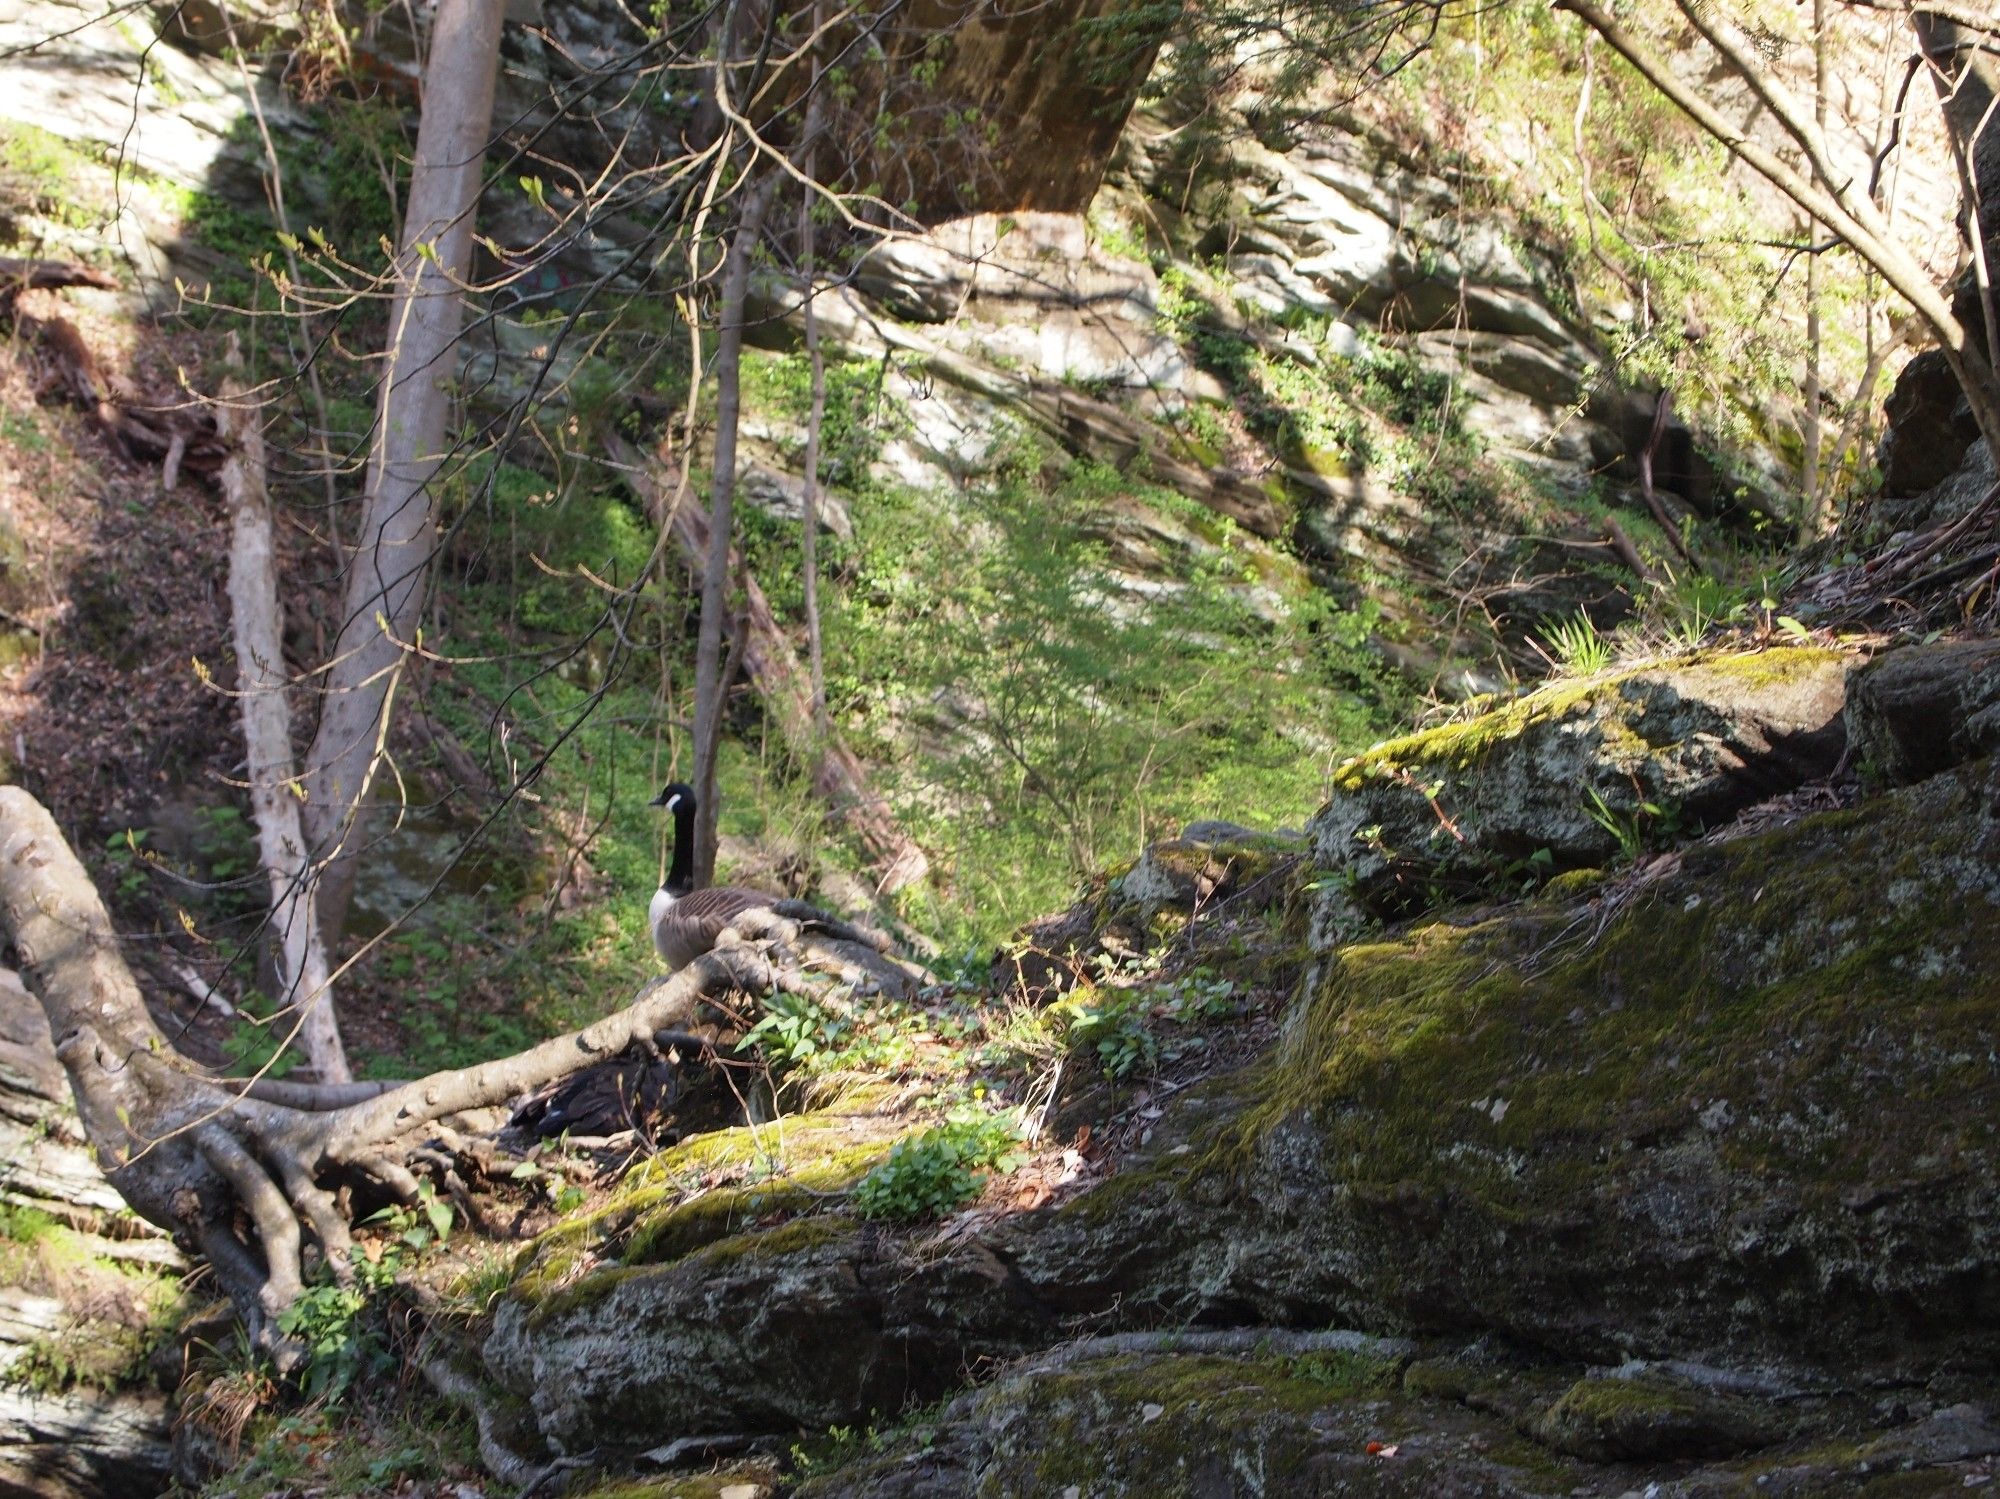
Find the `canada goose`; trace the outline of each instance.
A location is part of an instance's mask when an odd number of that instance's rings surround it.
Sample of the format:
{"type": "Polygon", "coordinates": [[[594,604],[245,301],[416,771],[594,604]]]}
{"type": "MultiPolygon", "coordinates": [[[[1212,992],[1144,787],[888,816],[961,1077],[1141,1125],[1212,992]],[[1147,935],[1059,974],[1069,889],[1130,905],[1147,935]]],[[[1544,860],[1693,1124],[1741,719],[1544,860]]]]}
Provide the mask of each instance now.
{"type": "Polygon", "coordinates": [[[693,890],[693,853],[696,800],[693,788],[684,783],[669,783],[649,804],[672,813],[676,827],[670,870],[649,907],[649,925],[656,950],[670,970],[678,970],[712,948],[718,935],[746,912],[773,907],[782,898],[730,885],[693,890]]]}

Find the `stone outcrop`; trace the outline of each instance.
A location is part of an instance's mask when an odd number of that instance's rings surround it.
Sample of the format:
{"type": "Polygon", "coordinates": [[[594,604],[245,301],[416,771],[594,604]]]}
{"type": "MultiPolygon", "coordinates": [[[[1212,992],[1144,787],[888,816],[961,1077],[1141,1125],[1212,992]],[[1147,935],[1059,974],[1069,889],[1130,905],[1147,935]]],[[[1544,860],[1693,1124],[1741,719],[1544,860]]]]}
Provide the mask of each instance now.
{"type": "MultiPolygon", "coordinates": [[[[1482,1342],[1496,1367],[1423,1375],[1399,1363],[1330,1394],[1298,1388],[1348,1372],[1173,1355],[1172,1343],[1098,1366],[1093,1381],[1001,1381],[954,1404],[933,1447],[856,1471],[824,1492],[957,1493],[971,1484],[1177,1484],[1217,1453],[1327,1485],[1380,1472],[1384,1493],[1541,1491],[1498,1454],[1465,1467],[1368,1466],[1369,1439],[1442,1463],[1494,1412],[1577,1484],[1610,1484],[1656,1463],[1716,1463],[1715,1480],[1749,1481],[1772,1464],[1850,1474],[1863,1457],[1816,1453],[1800,1399],[1853,1401],[1873,1381],[1938,1392],[1901,1415],[1845,1408],[1882,1452],[1916,1464],[1928,1419],[1952,1431],[1951,1482],[1982,1460],[1980,1415],[1944,1419],[1956,1401],[1992,1402],[1990,1351],[2000,1317],[2000,1133],[1976,1100],[1997,1086],[1992,995],[2000,924],[2000,771],[1983,758],[1838,810],[1796,812],[1728,837],[1707,837],[1619,879],[1560,885],[1526,903],[1345,947],[1320,924],[1315,972],[1274,1051],[1179,1096],[1114,1176],[1057,1206],[989,1219],[924,1244],[792,1195],[780,1227],[686,1234],[702,1198],[669,1210],[675,1229],[601,1234],[598,1267],[529,1269],[486,1346],[489,1368],[534,1407],[545,1441],[569,1451],[642,1428],[648,1441],[787,1423],[858,1423],[885,1399],[929,1400],[955,1387],[962,1369],[1055,1342],[1061,1328],[1350,1327],[1378,1336],[1482,1342]],[[1092,1437],[1154,1404],[1177,1416],[1127,1443],[1092,1437]],[[1030,1451],[1028,1429],[1061,1432],[1030,1451]]],[[[1839,735],[1841,657],[1800,650],[1766,665],[1762,734],[1839,735]]],[[[1712,758],[1673,761],[1677,746],[1726,744],[1719,729],[1687,729],[1655,747],[1691,788],[1752,768],[1712,758]]],[[[1668,706],[1696,716],[1717,711],[1694,663],[1668,706]]],[[[1546,755],[1543,773],[1573,793],[1593,761],[1546,755]]],[[[1603,718],[1553,716],[1587,740],[1603,718]]],[[[1529,734],[1496,739],[1531,764],[1529,734]]],[[[701,1221],[741,1225],[733,1208],[701,1221]]]]}
{"type": "Polygon", "coordinates": [[[2000,752],[2000,642],[1989,638],[1909,645],[1886,652],[1854,677],[1845,714],[1852,755],[1863,773],[1890,784],[1908,784],[1961,763],[2000,752]]]}
{"type": "Polygon", "coordinates": [[[1381,916],[1405,915],[1459,899],[1493,880],[1532,878],[1602,864],[1645,843],[1715,824],[1750,804],[1832,771],[1844,746],[1842,714],[1849,657],[1819,648],[1786,647],[1752,655],[1722,654],[1619,671],[1594,680],[1553,684],[1483,715],[1385,743],[1339,767],[1330,800],[1310,824],[1320,889],[1314,904],[1315,929],[1323,942],[1354,940],[1381,916]]]}
{"type": "Polygon", "coordinates": [[[947,1499],[970,1494],[1159,1493],[1299,1499],[1358,1494],[1426,1499],[1494,1499],[1561,1494],[1689,1499],[1714,1494],[1889,1492],[1948,1494],[1985,1485],[2000,1438],[1991,1406],[1931,1400],[1864,1444],[1839,1439],[1844,1430],[1872,1424],[1867,1402],[1772,1386],[1727,1388],[1715,1370],[1634,1365],[1595,1369],[1567,1384],[1563,1368],[1494,1347],[1287,1355],[1275,1338],[1270,1345],[1235,1357],[1189,1351],[1107,1352],[1051,1368],[1035,1360],[874,1443],[879,1450],[801,1486],[800,1499],[947,1499]]]}

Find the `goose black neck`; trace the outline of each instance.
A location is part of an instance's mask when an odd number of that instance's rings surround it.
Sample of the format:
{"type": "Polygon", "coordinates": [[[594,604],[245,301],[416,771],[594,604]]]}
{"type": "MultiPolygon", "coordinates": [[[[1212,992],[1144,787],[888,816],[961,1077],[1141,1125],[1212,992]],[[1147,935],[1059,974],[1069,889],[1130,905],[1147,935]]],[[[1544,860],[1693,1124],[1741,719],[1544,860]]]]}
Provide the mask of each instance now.
{"type": "Polygon", "coordinates": [[[669,872],[663,887],[677,897],[687,894],[693,888],[694,840],[695,809],[691,798],[684,797],[674,809],[674,843],[669,872]]]}

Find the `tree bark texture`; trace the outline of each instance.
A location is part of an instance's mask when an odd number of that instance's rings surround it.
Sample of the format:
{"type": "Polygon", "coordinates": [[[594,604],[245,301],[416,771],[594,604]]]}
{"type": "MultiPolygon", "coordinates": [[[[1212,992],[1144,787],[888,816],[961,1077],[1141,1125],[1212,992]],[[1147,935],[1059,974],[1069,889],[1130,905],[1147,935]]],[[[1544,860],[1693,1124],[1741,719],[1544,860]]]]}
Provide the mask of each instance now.
{"type": "MultiPolygon", "coordinates": [[[[820,341],[814,284],[812,202],[809,194],[802,220],[804,303],[802,311],[806,349],[810,368],[810,402],[803,464],[802,531],[802,584],[808,648],[810,708],[815,731],[824,735],[828,727],[825,693],[823,646],[818,596],[817,525],[821,442],[826,398],[825,363],[820,341]]],[[[812,174],[812,154],[808,154],[806,172],[812,174]]]]}
{"type": "Polygon", "coordinates": [[[342,1083],[352,1080],[335,1017],[331,980],[318,922],[315,873],[303,833],[293,754],[272,521],[259,412],[238,382],[226,382],[216,409],[218,427],[229,447],[220,477],[232,519],[229,590],[251,802],[260,855],[271,888],[271,928],[276,949],[282,1004],[296,1009],[299,1042],[320,1081],[342,1083]]]}
{"type": "Polygon", "coordinates": [[[398,259],[381,400],[362,519],[348,576],[344,614],[306,775],[305,827],[312,857],[322,864],[321,927],[330,946],[343,928],[363,838],[358,822],[382,756],[395,683],[417,628],[436,540],[434,479],[444,459],[462,315],[462,290],[470,265],[474,216],[491,122],[503,0],[441,0],[434,21],[408,204],[398,259]]]}
{"type": "MultiPolygon", "coordinates": [[[[807,635],[811,709],[815,731],[824,736],[829,726],[825,693],[824,656],[818,596],[817,536],[821,446],[826,398],[826,373],[817,313],[814,215],[820,138],[824,132],[827,107],[824,61],[817,42],[813,51],[812,78],[804,128],[802,170],[808,184],[803,191],[800,231],[804,338],[810,369],[810,401],[804,457],[802,513],[802,568],[803,602],[807,635]]],[[[811,25],[816,39],[826,25],[823,0],[814,0],[811,25]]]]}

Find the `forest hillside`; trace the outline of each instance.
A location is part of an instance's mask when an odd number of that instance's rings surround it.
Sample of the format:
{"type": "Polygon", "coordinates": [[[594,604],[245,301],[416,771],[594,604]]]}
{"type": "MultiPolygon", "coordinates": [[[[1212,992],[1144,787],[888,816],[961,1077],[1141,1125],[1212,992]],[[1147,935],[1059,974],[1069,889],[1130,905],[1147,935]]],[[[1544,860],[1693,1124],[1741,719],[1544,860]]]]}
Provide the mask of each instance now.
{"type": "Polygon", "coordinates": [[[10,0],[0,22],[0,1073],[0,1493],[830,1495],[1945,1493],[1991,1482],[2000,1459],[1995,1104],[2000,380],[1989,246],[2000,225],[1993,22],[1950,4],[1368,5],[615,5],[599,0],[125,6],[10,0]]]}

